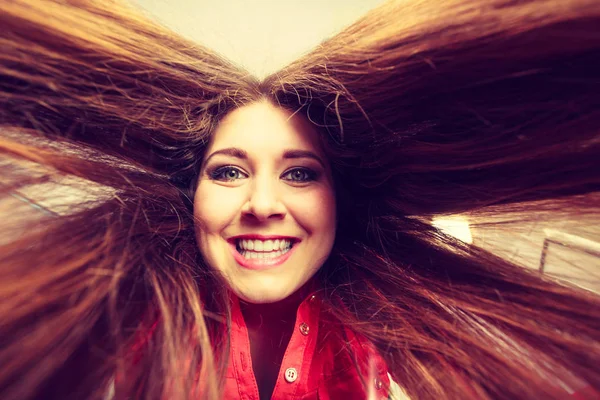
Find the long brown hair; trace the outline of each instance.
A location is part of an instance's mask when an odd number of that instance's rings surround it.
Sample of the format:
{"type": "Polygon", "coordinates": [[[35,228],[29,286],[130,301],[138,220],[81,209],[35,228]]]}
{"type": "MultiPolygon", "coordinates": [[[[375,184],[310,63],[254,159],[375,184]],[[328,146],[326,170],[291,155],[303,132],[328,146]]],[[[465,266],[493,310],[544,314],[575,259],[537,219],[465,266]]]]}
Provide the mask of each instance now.
{"type": "Polygon", "coordinates": [[[74,203],[48,195],[54,213],[40,213],[27,204],[4,230],[0,252],[0,391],[6,399],[102,397],[114,378],[117,397],[162,398],[218,397],[227,351],[227,338],[217,334],[229,320],[224,284],[203,262],[194,239],[191,203],[196,172],[207,141],[223,114],[262,96],[305,116],[318,127],[335,173],[340,214],[338,237],[332,255],[318,276],[333,319],[366,336],[379,347],[396,381],[413,399],[464,399],[564,398],[566,393],[588,385],[600,391],[600,300],[593,294],[549,279],[446,235],[429,224],[432,216],[468,212],[472,217],[560,212],[571,219],[597,219],[600,211],[593,193],[600,188],[599,110],[600,52],[600,6],[594,1],[543,1],[469,0],[396,2],[375,10],[298,61],[260,83],[210,51],[182,39],[145,18],[136,10],[116,2],[19,0],[0,2],[2,52],[0,56],[0,138],[3,215],[15,214],[15,197],[43,203],[47,183],[96,191],[89,201],[74,203]],[[334,299],[342,299],[347,307],[334,307],[334,299]]]}

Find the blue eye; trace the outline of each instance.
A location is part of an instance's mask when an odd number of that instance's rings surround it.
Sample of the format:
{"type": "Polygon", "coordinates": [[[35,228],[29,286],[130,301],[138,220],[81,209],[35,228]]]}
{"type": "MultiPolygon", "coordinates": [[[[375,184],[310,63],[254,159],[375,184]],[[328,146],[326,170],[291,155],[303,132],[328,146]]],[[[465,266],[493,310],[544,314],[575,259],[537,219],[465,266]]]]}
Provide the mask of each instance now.
{"type": "Polygon", "coordinates": [[[313,181],[317,178],[317,173],[309,169],[305,168],[295,168],[288,171],[281,177],[286,180],[298,183],[302,183],[306,182],[313,181]]]}
{"type": "Polygon", "coordinates": [[[242,171],[235,167],[231,166],[224,166],[214,170],[209,173],[211,179],[221,181],[234,181],[240,179],[246,178],[246,175],[242,171]]]}

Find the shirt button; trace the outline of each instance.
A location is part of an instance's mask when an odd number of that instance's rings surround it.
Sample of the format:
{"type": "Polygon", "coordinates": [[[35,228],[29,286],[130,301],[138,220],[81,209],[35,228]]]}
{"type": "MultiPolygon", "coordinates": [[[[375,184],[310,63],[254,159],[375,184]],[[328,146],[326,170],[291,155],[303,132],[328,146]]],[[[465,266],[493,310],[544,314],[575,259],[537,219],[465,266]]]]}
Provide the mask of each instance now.
{"type": "Polygon", "coordinates": [[[298,374],[296,369],[294,368],[287,368],[284,375],[285,376],[285,380],[289,383],[292,383],[296,381],[298,377],[298,374]]]}
{"type": "Polygon", "coordinates": [[[301,333],[305,336],[307,336],[309,333],[310,329],[307,323],[302,323],[299,325],[299,329],[301,333]]]}
{"type": "Polygon", "coordinates": [[[316,295],[312,295],[309,300],[310,302],[314,302],[316,299],[316,295]]]}
{"type": "Polygon", "coordinates": [[[383,383],[380,379],[376,378],[374,382],[375,386],[376,389],[379,390],[382,388],[383,384],[383,383]]]}

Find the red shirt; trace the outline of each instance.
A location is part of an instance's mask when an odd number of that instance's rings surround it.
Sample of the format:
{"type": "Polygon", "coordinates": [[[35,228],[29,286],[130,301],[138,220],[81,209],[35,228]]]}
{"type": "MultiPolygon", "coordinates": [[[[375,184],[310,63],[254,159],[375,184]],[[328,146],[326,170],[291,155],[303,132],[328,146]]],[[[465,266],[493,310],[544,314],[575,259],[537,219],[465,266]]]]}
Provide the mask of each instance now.
{"type": "MultiPolygon", "coordinates": [[[[381,357],[367,340],[336,324],[327,321],[322,315],[319,298],[312,294],[299,306],[296,316],[294,331],[285,352],[276,384],[271,399],[303,399],[336,400],[367,399],[367,393],[373,393],[372,399],[388,399],[389,380],[385,363],[381,357]]],[[[253,373],[248,332],[237,298],[232,300],[231,346],[224,391],[224,399],[259,400],[258,387],[253,373]]]]}
{"type": "MultiPolygon", "coordinates": [[[[296,315],[295,328],[285,352],[277,381],[271,398],[275,400],[284,399],[324,400],[387,399],[390,385],[386,364],[368,340],[355,334],[351,330],[328,321],[322,314],[319,299],[314,295],[308,297],[299,307],[296,315]]],[[[259,393],[252,367],[248,332],[237,298],[232,297],[231,345],[223,398],[228,399],[259,400],[259,393]]],[[[580,399],[600,399],[600,394],[589,385],[583,385],[575,391],[565,391],[565,398],[580,399]]],[[[155,322],[149,331],[144,333],[133,348],[133,353],[139,354],[140,350],[154,332],[158,322],[155,322]]],[[[115,384],[126,380],[116,375],[115,384]]],[[[115,398],[114,393],[105,398],[115,398]]]]}

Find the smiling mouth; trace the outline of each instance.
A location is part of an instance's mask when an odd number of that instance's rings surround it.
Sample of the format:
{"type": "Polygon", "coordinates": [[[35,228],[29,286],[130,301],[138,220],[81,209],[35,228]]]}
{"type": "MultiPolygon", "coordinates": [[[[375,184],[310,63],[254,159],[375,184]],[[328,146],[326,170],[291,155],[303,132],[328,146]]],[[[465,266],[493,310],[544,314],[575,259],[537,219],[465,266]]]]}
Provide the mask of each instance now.
{"type": "Polygon", "coordinates": [[[295,249],[295,245],[301,241],[291,238],[263,239],[241,238],[230,241],[234,257],[238,264],[245,268],[257,270],[268,268],[276,267],[284,263],[293,253],[295,249]]]}
{"type": "Polygon", "coordinates": [[[236,249],[245,259],[256,259],[275,258],[287,253],[292,249],[294,242],[293,240],[283,238],[272,240],[240,239],[236,240],[236,249]]]}

